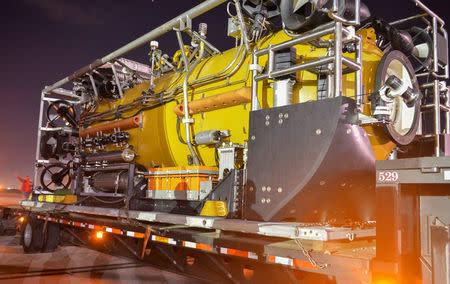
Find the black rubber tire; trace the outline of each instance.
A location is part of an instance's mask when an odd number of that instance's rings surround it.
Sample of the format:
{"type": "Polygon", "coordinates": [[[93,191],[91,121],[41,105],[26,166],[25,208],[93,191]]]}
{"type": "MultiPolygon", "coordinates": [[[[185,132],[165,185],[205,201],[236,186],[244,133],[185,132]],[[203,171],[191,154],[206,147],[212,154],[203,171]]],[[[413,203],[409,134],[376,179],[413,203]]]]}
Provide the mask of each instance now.
{"type": "Polygon", "coordinates": [[[37,220],[33,218],[27,218],[22,225],[21,230],[21,242],[23,249],[25,253],[35,253],[40,252],[43,246],[44,240],[44,236],[42,232],[43,228],[43,222],[37,220]]]}
{"type": "Polygon", "coordinates": [[[47,225],[47,229],[45,233],[45,238],[44,243],[42,248],[42,252],[53,252],[58,247],[60,240],[60,229],[59,224],[51,222],[50,221],[47,225]]]}

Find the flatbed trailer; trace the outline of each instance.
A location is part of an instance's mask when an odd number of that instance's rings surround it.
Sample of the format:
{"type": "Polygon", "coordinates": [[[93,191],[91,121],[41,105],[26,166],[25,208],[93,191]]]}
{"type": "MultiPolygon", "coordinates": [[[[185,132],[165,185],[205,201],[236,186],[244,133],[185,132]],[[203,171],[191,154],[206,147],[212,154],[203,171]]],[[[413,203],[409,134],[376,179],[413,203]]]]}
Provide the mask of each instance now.
{"type": "Polygon", "coordinates": [[[328,6],[311,8],[320,15],[305,27],[292,26],[292,2],[281,16],[287,28],[273,35],[274,44],[268,44],[260,37],[266,19],[280,15],[277,1],[260,1],[260,14],[252,12],[256,1],[234,1],[226,7],[230,17],[228,33],[241,43],[233,51],[221,52],[206,40],[206,25],[201,23],[198,34],[192,30],[192,19],[224,2],[220,0],[207,0],[183,14],[43,90],[41,99],[33,195],[18,206],[0,206],[3,224],[19,223],[23,248],[26,253],[50,252],[66,241],[133,257],[213,282],[224,283],[449,283],[449,264],[450,100],[445,80],[449,77],[447,32],[443,20],[418,0],[412,0],[423,13],[387,24],[381,21],[370,23],[378,29],[377,34],[365,26],[359,35],[354,27],[360,25],[360,17],[371,13],[359,1],[326,1],[328,6]],[[408,37],[394,26],[424,19],[427,28],[414,32],[425,38],[425,42],[411,47],[429,55],[417,71],[391,37],[401,40],[408,37]],[[233,131],[197,128],[197,136],[190,138],[191,124],[208,114],[219,124],[224,116],[213,116],[212,112],[226,107],[242,107],[230,124],[233,131]],[[178,64],[168,64],[168,57],[162,56],[155,38],[174,29],[180,46],[178,64]],[[292,95],[295,76],[306,70],[314,75],[314,88],[305,90],[306,101],[293,103],[292,95]],[[117,58],[150,41],[152,68],[117,58]],[[200,69],[215,70],[215,62],[236,55],[223,71],[190,81],[189,76],[206,53],[209,57],[200,69]],[[193,146],[208,145],[197,151],[217,163],[217,167],[201,166],[193,146]],[[197,100],[189,101],[187,89],[208,86],[197,100]],[[163,90],[156,93],[154,63],[161,69],[163,90]],[[145,118],[143,112],[163,107],[166,117],[145,118]],[[364,57],[371,57],[377,63],[363,76],[364,57]],[[189,50],[183,42],[181,31],[186,32],[194,41],[189,50]],[[83,107],[86,113],[78,123],[73,106],[83,107]],[[267,102],[268,81],[272,81],[273,104],[267,102]],[[170,163],[181,167],[169,167],[153,162],[153,156],[170,163]],[[156,134],[147,128],[152,120],[164,122],[154,126],[160,131],[156,134]],[[180,122],[186,125],[186,142],[180,135],[180,122]],[[396,115],[388,105],[402,113],[396,122],[389,120],[396,115]],[[224,139],[241,132],[245,134],[223,144],[224,139]],[[229,80],[239,68],[244,69],[235,81],[229,80]],[[60,88],[74,81],[73,91],[60,88]],[[149,133],[168,143],[161,146],[149,133]],[[371,85],[373,93],[364,95],[364,88],[371,85]],[[231,4],[236,8],[236,16],[229,14],[231,4]],[[128,85],[130,100],[124,94],[124,85],[128,85]],[[242,119],[248,119],[249,128],[242,127],[242,119]],[[188,166],[180,162],[187,152],[188,166]],[[245,20],[241,10],[245,5],[248,16],[245,20]],[[49,191],[62,190],[71,193],[55,194],[49,191]],[[378,135],[389,142],[370,139],[378,135]],[[387,39],[394,41],[387,48],[383,44],[387,39]],[[153,147],[161,153],[144,151],[153,147]],[[242,88],[229,90],[233,83],[242,88]],[[418,78],[427,79],[419,87],[418,78]],[[176,84],[184,74],[183,85],[176,84]],[[349,88],[355,95],[343,94],[349,88]],[[354,52],[354,59],[343,55],[354,52]],[[314,50],[322,50],[306,59],[314,50]],[[183,93],[184,105],[178,103],[183,93]],[[175,109],[166,110],[171,102],[175,109]],[[215,84],[225,79],[224,86],[215,84]],[[422,102],[421,91],[427,95],[422,102]],[[174,79],[168,87],[165,81],[174,79]],[[122,117],[127,112],[134,115],[122,117]]]}
{"type": "Polygon", "coordinates": [[[444,283],[448,277],[448,263],[446,259],[449,231],[448,226],[430,225],[431,218],[448,219],[448,190],[450,182],[450,157],[403,159],[379,162],[377,166],[377,223],[368,224],[361,228],[333,227],[313,224],[261,222],[201,216],[187,216],[176,214],[125,210],[36,201],[21,201],[19,206],[9,206],[1,208],[4,217],[24,218],[42,224],[45,229],[49,223],[55,224],[86,244],[98,245],[96,238],[100,233],[105,244],[114,239],[119,250],[126,251],[137,258],[154,262],[180,272],[201,276],[206,279],[234,283],[259,283],[263,281],[285,283],[300,281],[318,283],[385,283],[444,283]],[[385,181],[381,178],[388,171],[399,177],[392,181],[385,181]]]}

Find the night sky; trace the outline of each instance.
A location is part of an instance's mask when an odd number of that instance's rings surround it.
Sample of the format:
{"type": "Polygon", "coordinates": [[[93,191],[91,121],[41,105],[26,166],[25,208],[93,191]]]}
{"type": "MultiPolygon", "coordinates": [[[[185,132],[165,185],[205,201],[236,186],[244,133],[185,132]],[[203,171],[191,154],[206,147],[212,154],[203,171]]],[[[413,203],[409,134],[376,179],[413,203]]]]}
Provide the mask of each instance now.
{"type": "MultiPolygon", "coordinates": [[[[13,174],[32,176],[35,151],[40,92],[44,86],[52,84],[76,70],[122,46],[203,1],[173,0],[130,0],[126,1],[114,0],[5,0],[0,9],[0,99],[0,187],[15,186],[19,185],[13,174]]],[[[199,22],[208,23],[208,40],[223,50],[234,45],[234,39],[226,37],[226,13],[224,4],[193,21],[193,26],[196,30],[199,22]]],[[[364,2],[370,7],[372,15],[389,20],[412,15],[417,11],[413,3],[408,0],[369,0],[364,2]]],[[[444,0],[423,0],[423,2],[436,12],[448,23],[449,11],[444,0]]],[[[159,40],[161,49],[171,55],[177,48],[174,32],[159,40]]],[[[125,57],[148,64],[148,45],[135,50],[125,57]]]]}

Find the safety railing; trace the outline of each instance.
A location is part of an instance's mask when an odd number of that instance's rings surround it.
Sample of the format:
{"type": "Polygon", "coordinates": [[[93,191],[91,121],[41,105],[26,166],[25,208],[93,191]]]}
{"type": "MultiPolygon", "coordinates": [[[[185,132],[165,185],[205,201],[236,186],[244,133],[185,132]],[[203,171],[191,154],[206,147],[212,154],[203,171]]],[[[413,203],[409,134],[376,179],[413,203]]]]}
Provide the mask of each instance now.
{"type": "MultiPolygon", "coordinates": [[[[355,97],[358,98],[362,95],[362,40],[360,36],[355,34],[353,27],[344,27],[342,23],[349,24],[359,24],[359,1],[356,0],[358,9],[355,13],[355,19],[350,21],[342,19],[338,17],[331,17],[333,21],[330,22],[300,35],[296,35],[293,39],[274,45],[270,45],[266,48],[258,50],[254,50],[252,61],[250,68],[252,72],[252,110],[257,110],[261,107],[258,98],[258,82],[267,79],[271,79],[305,70],[311,70],[318,67],[327,67],[329,64],[333,66],[330,71],[333,77],[333,85],[328,87],[330,96],[339,97],[342,92],[342,77],[343,65],[347,67],[351,72],[355,72],[355,97]],[[274,70],[274,64],[275,52],[289,48],[296,45],[313,41],[317,39],[334,33],[334,38],[329,40],[333,42],[329,46],[333,46],[332,54],[328,55],[309,61],[297,64],[287,68],[274,70]],[[355,61],[343,56],[342,49],[344,40],[347,43],[355,43],[355,61]],[[259,58],[264,55],[268,55],[267,71],[259,64],[259,58]]],[[[357,102],[361,103],[360,98],[357,102]]]]}

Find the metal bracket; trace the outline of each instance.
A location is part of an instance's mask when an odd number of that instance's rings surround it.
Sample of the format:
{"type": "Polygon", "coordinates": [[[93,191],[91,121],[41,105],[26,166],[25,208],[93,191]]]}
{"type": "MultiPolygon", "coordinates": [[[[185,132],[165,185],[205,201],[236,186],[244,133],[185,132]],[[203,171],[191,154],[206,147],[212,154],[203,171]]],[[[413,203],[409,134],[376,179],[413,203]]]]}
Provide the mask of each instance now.
{"type": "Polygon", "coordinates": [[[185,124],[190,124],[194,123],[194,118],[184,118],[183,120],[182,118],[182,122],[185,124]]]}
{"type": "Polygon", "coordinates": [[[256,71],[260,73],[262,72],[264,68],[263,67],[263,66],[256,64],[250,64],[249,66],[249,70],[252,71],[256,71]]]}
{"type": "Polygon", "coordinates": [[[179,20],[179,30],[181,31],[192,30],[192,21],[190,17],[188,16],[184,17],[180,17],[179,20]]]}

